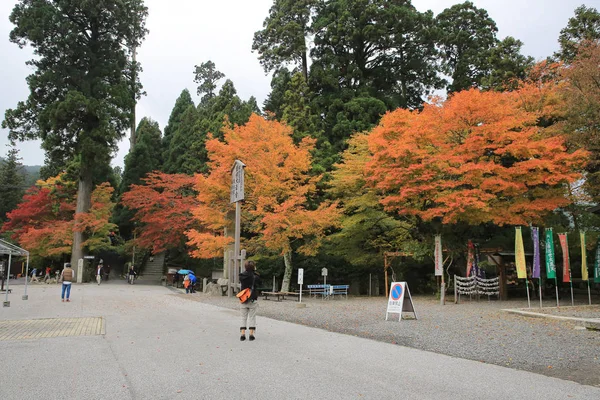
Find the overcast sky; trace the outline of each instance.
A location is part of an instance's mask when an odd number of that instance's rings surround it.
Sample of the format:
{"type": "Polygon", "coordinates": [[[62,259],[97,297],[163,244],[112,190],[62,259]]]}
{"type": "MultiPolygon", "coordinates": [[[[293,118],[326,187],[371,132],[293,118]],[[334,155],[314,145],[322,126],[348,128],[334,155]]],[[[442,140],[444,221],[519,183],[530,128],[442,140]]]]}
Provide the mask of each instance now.
{"type": "MultiPolygon", "coordinates": [[[[198,103],[192,72],[194,66],[208,60],[215,62],[217,68],[233,81],[240,97],[245,100],[254,95],[261,106],[270,89],[270,78],[264,74],[255,54],[251,52],[253,33],[261,28],[273,0],[145,0],[149,10],[147,25],[150,32],[138,54],[138,59],[144,69],[141,80],[147,95],[138,103],[137,114],[138,120],[147,115],[158,122],[163,130],[176,99],[184,88],[188,88],[198,103]]],[[[486,9],[499,28],[498,37],[512,36],[524,42],[523,53],[540,60],[557,51],[559,31],[565,27],[575,8],[582,4],[600,9],[600,0],[472,0],[477,7],[486,9]]],[[[25,100],[28,94],[25,78],[31,72],[25,63],[32,55],[30,48],[21,50],[7,39],[12,26],[7,20],[16,0],[0,0],[0,115],[3,119],[4,110],[15,107],[18,101],[25,100]]],[[[44,155],[37,141],[17,143],[25,165],[43,165],[44,155]]],[[[414,6],[421,11],[431,9],[435,15],[451,5],[461,2],[456,0],[413,0],[414,6]]],[[[113,161],[113,165],[123,166],[123,158],[129,149],[128,141],[124,140],[120,145],[120,150],[113,161]]],[[[0,130],[0,156],[7,154],[7,130],[0,130]]]]}

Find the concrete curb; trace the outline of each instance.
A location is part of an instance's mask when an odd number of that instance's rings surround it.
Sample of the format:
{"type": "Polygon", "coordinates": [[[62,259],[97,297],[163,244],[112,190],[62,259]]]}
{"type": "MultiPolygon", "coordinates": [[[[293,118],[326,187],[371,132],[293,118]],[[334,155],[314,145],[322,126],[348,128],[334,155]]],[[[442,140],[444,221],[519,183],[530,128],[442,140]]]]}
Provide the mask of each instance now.
{"type": "Polygon", "coordinates": [[[539,313],[514,309],[502,309],[502,311],[527,317],[538,318],[546,318],[555,319],[573,322],[580,322],[585,328],[595,330],[600,330],[600,319],[581,318],[560,316],[548,314],[539,313]]]}

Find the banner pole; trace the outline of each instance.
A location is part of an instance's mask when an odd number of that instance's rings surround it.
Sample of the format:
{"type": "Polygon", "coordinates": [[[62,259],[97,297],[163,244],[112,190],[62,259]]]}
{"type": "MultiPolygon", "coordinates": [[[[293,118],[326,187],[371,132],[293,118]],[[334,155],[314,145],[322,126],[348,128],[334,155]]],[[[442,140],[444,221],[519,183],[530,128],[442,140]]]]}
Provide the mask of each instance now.
{"type": "Polygon", "coordinates": [[[527,292],[528,308],[531,308],[530,297],[530,295],[528,283],[528,279],[526,278],[525,277],[527,292]]]}
{"type": "MultiPolygon", "coordinates": [[[[445,305],[445,284],[444,277],[442,274],[441,281],[441,295],[440,302],[441,300],[441,305],[445,305]]],[[[588,280],[588,284],[589,286],[589,282],[588,280]]]]}
{"type": "Polygon", "coordinates": [[[559,302],[559,295],[558,290],[557,279],[555,276],[555,286],[556,298],[557,308],[559,308],[560,307],[559,302]]]}
{"type": "Polygon", "coordinates": [[[590,289],[589,278],[587,282],[588,289],[588,293],[589,305],[592,305],[591,300],[591,293],[590,289]]]}
{"type": "Polygon", "coordinates": [[[539,292],[540,308],[543,308],[542,297],[542,281],[540,276],[539,279],[539,292]]]}
{"type": "Polygon", "coordinates": [[[571,298],[572,302],[572,306],[574,306],[574,302],[573,289],[572,282],[570,282],[571,298]]]}

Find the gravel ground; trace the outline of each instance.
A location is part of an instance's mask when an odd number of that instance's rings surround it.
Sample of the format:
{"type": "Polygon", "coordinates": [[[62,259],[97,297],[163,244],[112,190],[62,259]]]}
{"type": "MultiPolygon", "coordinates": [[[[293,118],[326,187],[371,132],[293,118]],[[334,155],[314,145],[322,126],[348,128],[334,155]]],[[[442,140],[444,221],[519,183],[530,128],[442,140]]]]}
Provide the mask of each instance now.
{"type": "Polygon", "coordinates": [[[596,305],[574,306],[575,307],[569,306],[555,307],[539,309],[540,308],[524,309],[522,310],[526,311],[531,311],[545,314],[561,316],[568,317],[583,318],[592,319],[600,319],[600,305],[594,304],[596,305]]]}
{"type": "MultiPolygon", "coordinates": [[[[522,309],[526,301],[467,301],[457,305],[451,302],[441,307],[439,300],[429,297],[414,297],[413,301],[418,315],[418,320],[410,319],[398,321],[397,314],[390,314],[390,320],[385,322],[386,298],[350,297],[346,300],[338,298],[331,300],[303,298],[306,308],[297,308],[297,302],[290,300],[280,302],[260,299],[258,315],[271,318],[399,345],[551,376],[600,387],[600,332],[582,329],[578,323],[553,319],[529,318],[506,313],[501,309],[512,308],[522,309]]],[[[562,307],[558,309],[549,308],[544,311],[567,316],[580,316],[588,318],[600,318],[600,307],[562,307]]],[[[191,295],[180,294],[193,300],[233,309],[237,309],[239,305],[236,298],[207,296],[201,292],[191,295]]],[[[539,312],[532,302],[530,311],[539,312]]],[[[256,334],[260,335],[260,320],[256,334]]]]}

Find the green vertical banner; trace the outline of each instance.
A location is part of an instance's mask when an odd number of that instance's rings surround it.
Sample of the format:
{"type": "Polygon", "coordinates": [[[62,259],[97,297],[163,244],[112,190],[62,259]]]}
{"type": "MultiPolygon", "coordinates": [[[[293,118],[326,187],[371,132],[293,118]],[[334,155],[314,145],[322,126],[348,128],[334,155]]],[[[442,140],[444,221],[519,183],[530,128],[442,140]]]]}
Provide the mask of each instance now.
{"type": "Polygon", "coordinates": [[[581,264],[582,272],[582,280],[587,282],[589,278],[588,274],[587,263],[586,249],[586,245],[585,232],[580,232],[581,249],[582,253],[582,260],[581,264]]]}
{"type": "Polygon", "coordinates": [[[546,235],[545,246],[546,270],[548,280],[549,279],[556,279],[556,271],[555,258],[553,236],[553,232],[551,228],[545,230],[546,235]]]}
{"type": "Polygon", "coordinates": [[[517,271],[517,275],[518,279],[526,279],[527,277],[525,255],[521,227],[517,227],[515,235],[515,262],[517,271]]]}
{"type": "Polygon", "coordinates": [[[594,272],[594,282],[596,283],[600,283],[600,242],[597,244],[595,261],[594,272]]]}

